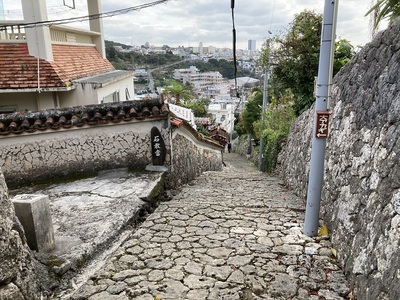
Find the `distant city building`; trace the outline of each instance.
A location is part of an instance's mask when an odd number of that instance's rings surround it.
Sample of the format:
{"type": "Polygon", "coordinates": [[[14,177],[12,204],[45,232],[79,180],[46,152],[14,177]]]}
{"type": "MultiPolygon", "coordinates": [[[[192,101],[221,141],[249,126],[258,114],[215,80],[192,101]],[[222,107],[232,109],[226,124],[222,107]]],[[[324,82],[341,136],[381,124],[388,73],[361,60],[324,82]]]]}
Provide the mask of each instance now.
{"type": "Polygon", "coordinates": [[[248,40],[248,50],[251,51],[256,51],[256,40],[248,40]]]}
{"type": "MultiPolygon", "coordinates": [[[[260,87],[260,80],[255,78],[247,77],[240,77],[236,78],[236,84],[238,88],[242,89],[244,88],[251,89],[255,87],[260,87]]],[[[232,85],[235,83],[235,80],[230,80],[230,81],[232,85]]]]}
{"type": "Polygon", "coordinates": [[[203,48],[203,44],[201,41],[199,44],[199,54],[203,54],[204,53],[203,51],[204,49],[203,48]]]}
{"type": "Polygon", "coordinates": [[[216,47],[212,46],[209,46],[208,49],[207,53],[208,52],[210,54],[215,54],[216,50],[216,47]]]}
{"type": "Polygon", "coordinates": [[[192,66],[188,69],[175,69],[174,74],[174,79],[181,81],[184,84],[189,83],[193,85],[195,90],[200,93],[203,92],[207,94],[211,92],[214,88],[213,87],[220,85],[223,81],[223,76],[218,72],[201,72],[194,66],[192,66]]]}

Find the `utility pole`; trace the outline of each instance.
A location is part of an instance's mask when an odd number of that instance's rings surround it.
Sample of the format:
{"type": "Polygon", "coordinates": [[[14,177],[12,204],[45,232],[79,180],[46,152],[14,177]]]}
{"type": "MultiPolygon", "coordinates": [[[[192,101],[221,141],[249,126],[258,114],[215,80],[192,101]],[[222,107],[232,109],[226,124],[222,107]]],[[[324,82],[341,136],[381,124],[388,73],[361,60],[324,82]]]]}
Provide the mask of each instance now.
{"type": "Polygon", "coordinates": [[[318,232],[318,228],[320,205],[324,168],[326,141],[328,134],[328,129],[329,115],[328,106],[330,94],[330,89],[332,78],[332,65],[335,41],[335,32],[336,28],[337,12],[339,0],[325,0],[322,31],[321,36],[321,44],[315,107],[313,131],[311,157],[307,197],[306,214],[305,218],[304,233],[308,236],[315,236],[318,232]]]}
{"type": "Polygon", "coordinates": [[[229,142],[232,143],[232,138],[234,127],[235,116],[234,109],[234,104],[232,103],[230,108],[231,112],[230,121],[230,133],[229,142]]]}
{"type": "MultiPolygon", "coordinates": [[[[265,70],[263,75],[264,77],[263,95],[262,114],[261,132],[260,143],[259,164],[259,170],[263,172],[265,171],[265,167],[264,152],[265,145],[262,134],[264,130],[265,126],[265,121],[266,107],[268,96],[268,72],[269,54],[270,56],[269,49],[269,37],[266,42],[267,60],[266,58],[265,66],[265,70]]],[[[270,30],[268,33],[271,34],[270,30]]]]}
{"type": "Polygon", "coordinates": [[[264,151],[265,145],[262,134],[264,130],[265,126],[265,125],[266,104],[267,100],[268,74],[268,70],[266,65],[265,70],[265,71],[263,75],[264,77],[263,96],[262,113],[261,134],[260,143],[259,164],[259,170],[263,172],[265,171],[264,151]]]}

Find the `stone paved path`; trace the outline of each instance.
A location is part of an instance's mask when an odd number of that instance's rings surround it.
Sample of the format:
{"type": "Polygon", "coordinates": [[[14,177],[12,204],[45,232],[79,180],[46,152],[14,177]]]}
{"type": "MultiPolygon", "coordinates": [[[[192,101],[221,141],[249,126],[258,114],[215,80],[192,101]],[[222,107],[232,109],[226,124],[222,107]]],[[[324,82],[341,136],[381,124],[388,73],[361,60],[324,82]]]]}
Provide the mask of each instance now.
{"type": "Polygon", "coordinates": [[[347,299],[350,290],[344,276],[332,254],[329,238],[309,238],[302,234],[305,204],[282,186],[280,180],[258,172],[252,164],[235,154],[225,154],[226,166],[222,172],[207,172],[185,187],[171,201],[162,203],[105,264],[103,268],[96,273],[72,295],[70,299],[88,299],[92,300],[117,299],[141,299],[145,300],[162,299],[212,299],[347,299]]]}

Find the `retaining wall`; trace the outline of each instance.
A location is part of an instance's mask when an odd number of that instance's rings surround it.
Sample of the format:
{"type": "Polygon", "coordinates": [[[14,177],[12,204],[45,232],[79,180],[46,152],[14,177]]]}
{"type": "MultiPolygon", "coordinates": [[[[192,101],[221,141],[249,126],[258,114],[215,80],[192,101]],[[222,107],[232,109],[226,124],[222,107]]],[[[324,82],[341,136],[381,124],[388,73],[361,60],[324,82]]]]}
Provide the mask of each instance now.
{"type": "MultiPolygon", "coordinates": [[[[322,193],[321,216],[327,224],[332,235],[332,242],[338,254],[339,262],[344,266],[346,274],[354,288],[357,299],[398,299],[400,294],[400,166],[400,34],[400,19],[397,19],[387,30],[379,34],[371,43],[366,45],[335,78],[331,102],[331,118],[325,158],[325,170],[322,193]]],[[[285,153],[281,175],[288,186],[305,200],[307,191],[313,118],[313,109],[299,117],[292,126],[285,153]]]]}
{"type": "Polygon", "coordinates": [[[192,138],[190,132],[183,128],[173,133],[173,145],[171,151],[172,155],[172,159],[170,167],[170,172],[168,173],[166,182],[169,188],[176,188],[181,185],[189,182],[198,176],[203,172],[208,171],[217,171],[222,169],[222,155],[223,147],[213,147],[208,144],[199,142],[192,138]]]}
{"type": "Polygon", "coordinates": [[[142,168],[151,163],[151,155],[150,132],[153,125],[163,131],[162,125],[167,122],[167,117],[165,120],[149,121],[143,121],[135,123],[126,123],[74,129],[52,131],[44,133],[9,136],[0,139],[0,165],[9,187],[28,184],[43,180],[55,179],[67,176],[72,177],[77,177],[83,174],[93,174],[100,170],[121,167],[142,168]]]}
{"type": "Polygon", "coordinates": [[[143,169],[152,162],[151,145],[151,127],[157,127],[160,131],[166,146],[166,166],[171,165],[170,187],[176,187],[193,179],[203,171],[212,170],[218,170],[222,168],[221,148],[215,143],[199,140],[196,134],[183,128],[168,127],[168,118],[158,120],[136,122],[75,129],[71,130],[13,136],[0,139],[0,168],[2,169],[8,185],[12,187],[20,185],[26,185],[40,181],[52,180],[65,177],[78,177],[84,175],[94,174],[100,170],[124,167],[143,169]],[[175,150],[171,156],[171,148],[175,150]],[[172,129],[174,134],[169,134],[172,129]],[[171,147],[171,137],[173,146],[171,147]]]}

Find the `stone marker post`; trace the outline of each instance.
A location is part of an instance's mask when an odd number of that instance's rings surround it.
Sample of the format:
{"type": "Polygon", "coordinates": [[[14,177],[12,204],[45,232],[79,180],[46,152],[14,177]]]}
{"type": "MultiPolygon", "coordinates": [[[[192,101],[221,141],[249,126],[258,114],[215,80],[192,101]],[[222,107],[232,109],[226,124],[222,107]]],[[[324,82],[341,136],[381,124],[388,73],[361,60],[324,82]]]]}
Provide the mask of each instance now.
{"type": "Polygon", "coordinates": [[[33,250],[40,252],[48,252],[55,248],[54,234],[52,221],[49,202],[49,197],[46,195],[22,194],[11,199],[14,206],[16,215],[18,218],[24,229],[28,245],[33,250]]]}
{"type": "Polygon", "coordinates": [[[156,126],[151,129],[151,137],[152,157],[152,162],[154,166],[160,166],[164,165],[166,154],[166,150],[165,143],[159,130],[156,126]]]}

